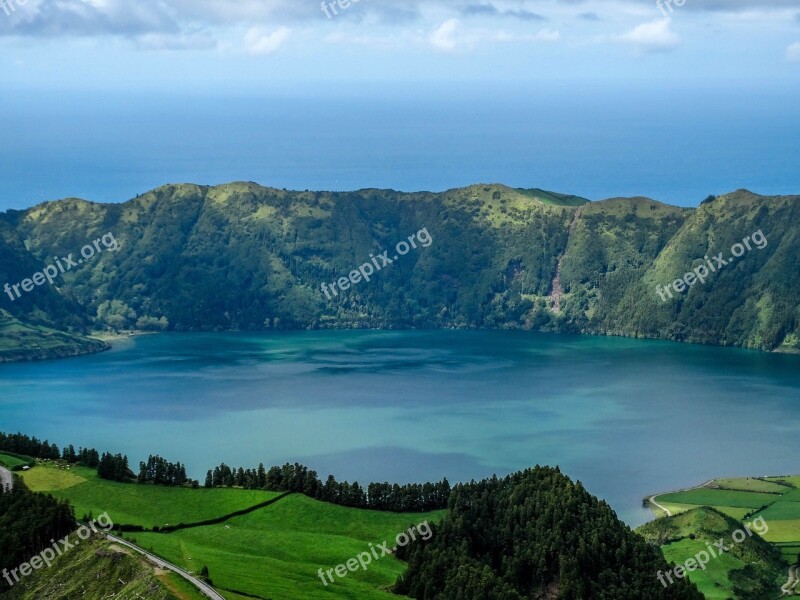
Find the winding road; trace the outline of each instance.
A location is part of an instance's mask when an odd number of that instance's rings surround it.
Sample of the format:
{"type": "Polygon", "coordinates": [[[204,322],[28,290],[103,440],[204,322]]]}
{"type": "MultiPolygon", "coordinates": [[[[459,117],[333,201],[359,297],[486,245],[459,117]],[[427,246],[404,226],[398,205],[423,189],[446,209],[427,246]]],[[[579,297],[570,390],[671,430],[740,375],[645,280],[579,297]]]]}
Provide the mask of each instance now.
{"type": "Polygon", "coordinates": [[[11,472],[7,469],[1,466],[0,467],[0,489],[5,490],[11,490],[13,487],[13,478],[11,472]]]}
{"type": "Polygon", "coordinates": [[[212,587],[190,574],[186,571],[151,554],[139,547],[127,541],[112,535],[106,534],[107,539],[123,546],[143,556],[159,568],[170,570],[188,581],[200,590],[204,595],[213,600],[227,600],[220,594],[212,587]]]}
{"type": "Polygon", "coordinates": [[[664,506],[658,503],[655,499],[658,495],[653,495],[648,499],[649,503],[650,503],[665,512],[667,517],[671,517],[672,515],[671,511],[664,506]]]}
{"type": "Polygon", "coordinates": [[[656,501],[657,497],[662,495],[689,491],[702,488],[707,486],[715,481],[714,479],[705,482],[697,486],[666,492],[661,493],[653,495],[648,498],[648,502],[652,504],[665,512],[667,517],[673,516],[670,510],[656,501]]]}

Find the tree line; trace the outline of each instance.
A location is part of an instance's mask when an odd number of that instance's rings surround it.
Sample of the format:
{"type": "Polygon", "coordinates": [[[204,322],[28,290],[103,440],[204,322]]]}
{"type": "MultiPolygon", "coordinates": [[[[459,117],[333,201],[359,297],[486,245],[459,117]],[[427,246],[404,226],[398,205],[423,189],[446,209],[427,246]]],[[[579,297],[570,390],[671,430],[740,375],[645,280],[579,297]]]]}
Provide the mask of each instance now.
{"type": "Polygon", "coordinates": [[[185,466],[179,462],[172,463],[157,455],[150,455],[147,462],[140,462],[139,473],[137,477],[137,483],[152,483],[157,485],[174,486],[180,486],[188,484],[193,482],[187,477],[185,466]]]}
{"type": "Polygon", "coordinates": [[[52,444],[47,440],[42,441],[37,438],[21,434],[6,434],[0,431],[0,450],[46,460],[63,460],[71,464],[97,469],[98,476],[104,479],[122,482],[135,480],[140,483],[150,483],[158,485],[175,486],[189,485],[198,486],[198,482],[188,479],[185,466],[179,462],[173,463],[157,455],[151,455],[146,463],[140,461],[138,477],[129,467],[128,456],[106,452],[101,455],[94,448],[80,448],[77,452],[72,444],[68,445],[61,450],[56,444],[52,444]]]}
{"type": "Polygon", "coordinates": [[[369,483],[366,490],[356,482],[338,482],[331,474],[323,484],[315,471],[298,463],[272,467],[267,470],[262,463],[255,469],[232,468],[224,463],[206,473],[205,487],[240,487],[248,489],[263,489],[272,491],[301,493],[311,498],[344,506],[394,512],[425,512],[446,507],[451,488],[446,478],[437,483],[411,484],[369,483]]]}
{"type": "MultiPolygon", "coordinates": [[[[266,469],[262,463],[254,469],[233,468],[223,463],[206,473],[205,488],[233,487],[301,493],[311,498],[344,506],[394,512],[423,512],[445,508],[452,488],[446,478],[438,482],[412,483],[403,485],[377,482],[369,483],[365,489],[357,482],[339,482],[331,475],[323,482],[315,471],[299,463],[276,466],[266,469]]],[[[173,463],[158,455],[149,455],[147,462],[140,462],[138,476],[132,472],[126,455],[105,452],[101,455],[94,449],[81,448],[76,452],[71,444],[60,451],[57,445],[20,434],[5,434],[0,431],[0,449],[43,459],[61,460],[96,469],[99,477],[113,481],[147,483],[158,485],[200,487],[198,482],[187,477],[185,465],[178,462],[173,463]]]]}

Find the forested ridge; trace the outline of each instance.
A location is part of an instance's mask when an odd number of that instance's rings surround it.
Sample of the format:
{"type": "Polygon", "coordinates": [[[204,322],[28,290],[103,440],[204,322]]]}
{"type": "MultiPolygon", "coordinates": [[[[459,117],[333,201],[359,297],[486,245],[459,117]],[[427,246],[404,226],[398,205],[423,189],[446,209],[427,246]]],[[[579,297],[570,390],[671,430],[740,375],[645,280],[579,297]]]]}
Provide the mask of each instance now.
{"type": "Polygon", "coordinates": [[[665,589],[657,580],[656,573],[668,566],[657,546],[649,544],[620,521],[606,503],[592,496],[578,483],[574,483],[556,468],[536,467],[509,476],[456,485],[451,494],[447,514],[428,541],[419,540],[406,547],[398,549],[397,556],[409,562],[408,570],[398,579],[394,592],[420,599],[520,600],[525,599],[574,600],[702,600],[703,596],[685,579],[665,589]]]}
{"type": "MultiPolygon", "coordinates": [[[[0,215],[0,282],[18,283],[58,256],[79,255],[82,246],[111,231],[120,245],[61,275],[54,286],[43,285],[13,301],[3,293],[0,303],[0,359],[15,359],[42,346],[41,339],[55,340],[50,329],[33,335],[28,327],[48,328],[78,337],[95,330],[209,331],[338,328],[505,328],[621,335],[793,351],[800,349],[800,275],[794,265],[800,253],[800,204],[797,197],[762,197],[743,190],[708,200],[695,209],[676,208],[640,197],[589,203],[579,198],[495,185],[480,185],[439,193],[400,193],[383,189],[343,193],[284,191],[244,182],[220,186],[168,185],[121,204],[99,204],[70,198],[0,215]],[[754,250],[668,302],[661,301],[655,289],[684,276],[706,255],[713,256],[760,229],[769,241],[767,247],[754,250]],[[328,299],[321,289],[388,249],[391,258],[397,244],[425,227],[433,240],[428,247],[418,247],[351,288],[328,299]],[[551,295],[558,262],[562,260],[560,312],[552,311],[551,295]]],[[[103,348],[98,341],[86,351],[103,348]]]]}

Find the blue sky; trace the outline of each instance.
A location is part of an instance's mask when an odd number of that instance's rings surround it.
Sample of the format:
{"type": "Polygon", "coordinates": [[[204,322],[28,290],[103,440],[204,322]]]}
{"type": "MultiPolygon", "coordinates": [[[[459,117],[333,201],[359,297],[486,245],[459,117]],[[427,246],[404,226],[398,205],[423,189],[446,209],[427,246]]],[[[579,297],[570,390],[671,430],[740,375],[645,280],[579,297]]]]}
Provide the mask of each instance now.
{"type": "Polygon", "coordinates": [[[800,0],[672,0],[659,8],[654,0],[532,0],[528,1],[440,0],[418,1],[363,0],[325,13],[318,0],[147,0],[26,0],[5,0],[0,13],[0,79],[6,87],[37,89],[157,89],[215,93],[230,91],[287,91],[371,82],[466,82],[623,79],[664,82],[734,78],[770,82],[796,82],[800,74],[800,0]]]}

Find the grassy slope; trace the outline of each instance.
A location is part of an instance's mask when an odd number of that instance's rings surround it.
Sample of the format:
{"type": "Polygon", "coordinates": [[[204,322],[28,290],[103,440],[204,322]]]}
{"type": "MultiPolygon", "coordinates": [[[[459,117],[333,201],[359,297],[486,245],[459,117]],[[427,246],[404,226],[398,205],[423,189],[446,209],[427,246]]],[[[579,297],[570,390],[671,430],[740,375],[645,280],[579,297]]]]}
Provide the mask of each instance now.
{"type": "Polygon", "coordinates": [[[675,502],[692,505],[725,506],[755,509],[774,502],[778,499],[778,495],[755,492],[702,488],[671,494],[665,494],[658,497],[659,503],[662,499],[668,502],[675,502]]]}
{"type": "Polygon", "coordinates": [[[734,592],[734,581],[740,590],[769,589],[767,596],[753,596],[759,600],[766,600],[779,595],[780,585],[786,581],[787,570],[775,549],[755,535],[738,544],[731,542],[733,532],[742,527],[739,522],[706,507],[697,507],[672,517],[662,518],[640,527],[637,531],[650,541],[660,545],[668,561],[677,564],[683,563],[722,538],[730,551],[710,560],[704,570],[696,570],[688,574],[689,578],[709,600],[724,600],[738,596],[734,592]]]}
{"type": "Polygon", "coordinates": [[[100,479],[93,469],[74,467],[68,472],[51,465],[35,467],[22,475],[31,491],[47,492],[70,501],[78,517],[90,513],[95,516],[107,512],[115,524],[139,525],[147,528],[172,524],[197,522],[217,517],[250,507],[275,497],[277,493],[255,490],[211,489],[192,489],[117,483],[100,479]],[[85,480],[76,482],[76,476],[85,480]]]}
{"type": "Polygon", "coordinates": [[[778,501],[756,515],[764,517],[770,525],[770,531],[766,534],[765,538],[779,547],[785,559],[793,564],[797,562],[800,552],[800,476],[786,477],[767,478],[771,481],[793,488],[778,501]]]}
{"type": "Polygon", "coordinates": [[[16,467],[20,467],[26,465],[31,465],[35,460],[29,457],[27,459],[16,456],[0,453],[0,466],[4,466],[12,471],[16,467]]]}
{"type": "Polygon", "coordinates": [[[55,560],[50,568],[44,568],[23,579],[8,592],[0,595],[1,600],[70,600],[77,598],[84,600],[104,600],[111,597],[131,599],[164,600],[199,600],[204,597],[192,588],[178,582],[171,576],[158,576],[144,560],[133,556],[104,540],[94,539],[70,550],[55,560]]]}
{"type": "Polygon", "coordinates": [[[800,487],[800,476],[788,477],[760,478],[729,478],[715,480],[714,484],[727,489],[712,489],[704,488],[661,495],[655,499],[674,513],[681,512],[704,505],[713,507],[736,519],[741,520],[747,515],[747,521],[763,516],[769,527],[769,531],[763,535],[764,539],[778,547],[787,563],[795,564],[800,554],[800,487]],[[764,491],[783,492],[765,494],[764,491]],[[765,505],[766,509],[758,510],[765,505]]]}
{"type": "Polygon", "coordinates": [[[0,363],[5,362],[60,358],[102,351],[110,348],[106,343],[76,334],[60,331],[48,326],[24,323],[0,309],[0,363]]]}
{"type": "Polygon", "coordinates": [[[199,570],[203,564],[208,567],[215,585],[226,590],[234,590],[261,597],[302,600],[320,598],[386,599],[391,597],[388,590],[405,568],[404,564],[388,555],[372,563],[366,572],[359,569],[325,587],[318,577],[318,569],[330,569],[370,549],[368,545],[392,541],[397,534],[422,521],[437,521],[443,512],[424,514],[399,514],[346,508],[316,501],[300,495],[291,495],[268,507],[218,525],[191,529],[169,534],[132,534],[128,536],[142,546],[189,570],[199,570]]]}
{"type": "MultiPolygon", "coordinates": [[[[139,533],[126,536],[189,571],[199,571],[203,565],[208,566],[215,586],[268,598],[390,598],[386,591],[406,567],[390,555],[374,563],[366,573],[359,571],[324,587],[317,575],[318,568],[331,568],[369,549],[369,545],[389,541],[413,524],[440,520],[443,511],[426,514],[399,514],[346,508],[316,501],[300,495],[291,495],[268,507],[214,526],[199,527],[168,534],[139,533]]],[[[22,475],[32,491],[43,491],[68,500],[75,506],[77,516],[90,512],[95,516],[107,511],[115,524],[138,524],[148,527],[157,524],[197,521],[224,515],[257,504],[278,494],[267,492],[232,489],[194,490],[117,483],[99,479],[94,470],[82,468],[62,469],[51,464],[37,466],[22,475]]],[[[224,592],[231,600],[239,600],[240,596],[224,592]]]]}
{"type": "MultiPolygon", "coordinates": [[[[709,505],[737,520],[750,522],[759,517],[763,517],[770,529],[761,537],[779,550],[784,561],[790,564],[796,564],[800,553],[800,476],[758,478],[750,477],[716,479],[712,484],[726,489],[706,489],[678,492],[658,496],[656,500],[676,514],[695,509],[704,504],[709,505]],[[738,499],[738,503],[753,508],[731,508],[718,503],[730,502],[731,497],[738,499]],[[752,510],[762,507],[757,503],[772,499],[765,510],[752,510]],[[752,501],[748,501],[746,494],[754,492],[752,501]],[[766,495],[762,492],[774,492],[766,495]]],[[[670,550],[674,556],[680,556],[680,546],[670,550]]],[[[661,511],[656,511],[657,516],[661,516],[661,511]]]]}

